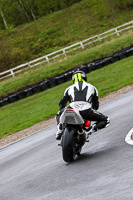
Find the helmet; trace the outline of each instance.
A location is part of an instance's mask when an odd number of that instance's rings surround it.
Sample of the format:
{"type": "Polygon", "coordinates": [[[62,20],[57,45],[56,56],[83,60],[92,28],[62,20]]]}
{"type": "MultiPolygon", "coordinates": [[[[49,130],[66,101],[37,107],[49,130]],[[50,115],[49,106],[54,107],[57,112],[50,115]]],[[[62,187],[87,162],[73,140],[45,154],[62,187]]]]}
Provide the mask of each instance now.
{"type": "Polygon", "coordinates": [[[74,72],[72,76],[73,83],[75,83],[79,81],[87,81],[87,79],[86,74],[82,71],[78,70],[74,72]]]}

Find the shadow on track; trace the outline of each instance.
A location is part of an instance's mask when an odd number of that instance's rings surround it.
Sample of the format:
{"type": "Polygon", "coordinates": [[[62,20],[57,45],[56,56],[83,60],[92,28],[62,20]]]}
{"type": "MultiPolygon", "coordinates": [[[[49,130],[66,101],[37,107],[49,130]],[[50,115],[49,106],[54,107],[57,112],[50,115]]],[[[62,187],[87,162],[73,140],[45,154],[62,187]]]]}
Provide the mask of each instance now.
{"type": "Polygon", "coordinates": [[[111,154],[114,154],[118,148],[116,145],[116,147],[112,146],[114,147],[110,147],[105,149],[99,149],[98,151],[98,149],[95,151],[90,150],[90,152],[82,153],[81,154],[75,161],[71,163],[67,163],[67,165],[77,164],[78,163],[83,162],[81,163],[88,161],[96,160],[97,159],[101,159],[107,156],[111,156],[111,154]]]}

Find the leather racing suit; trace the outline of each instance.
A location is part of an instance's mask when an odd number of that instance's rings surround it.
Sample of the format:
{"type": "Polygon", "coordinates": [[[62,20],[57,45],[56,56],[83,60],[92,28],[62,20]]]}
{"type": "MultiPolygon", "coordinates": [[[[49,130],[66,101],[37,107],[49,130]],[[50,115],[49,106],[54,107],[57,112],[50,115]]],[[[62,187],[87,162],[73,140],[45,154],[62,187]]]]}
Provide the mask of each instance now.
{"type": "Polygon", "coordinates": [[[73,108],[77,107],[78,106],[79,111],[81,115],[85,120],[96,121],[95,132],[97,129],[101,129],[105,127],[109,124],[109,118],[96,110],[99,108],[98,93],[97,89],[92,85],[84,81],[79,81],[69,87],[65,90],[63,98],[59,101],[59,104],[60,110],[56,116],[57,124],[59,124],[59,120],[62,113],[68,101],[70,103],[69,106],[73,108]]]}

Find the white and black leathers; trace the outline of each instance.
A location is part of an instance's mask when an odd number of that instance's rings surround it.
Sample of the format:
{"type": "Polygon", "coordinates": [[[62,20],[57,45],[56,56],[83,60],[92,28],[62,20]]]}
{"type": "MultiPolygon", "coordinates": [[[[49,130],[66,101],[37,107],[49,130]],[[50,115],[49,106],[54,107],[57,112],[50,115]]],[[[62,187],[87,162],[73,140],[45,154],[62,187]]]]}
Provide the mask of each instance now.
{"type": "Polygon", "coordinates": [[[65,90],[63,98],[59,101],[60,111],[60,113],[59,111],[56,117],[57,123],[58,124],[59,124],[59,120],[62,113],[68,101],[70,103],[69,106],[73,108],[78,105],[78,109],[81,115],[84,119],[92,121],[96,121],[96,127],[95,125],[96,130],[99,129],[101,129],[108,125],[110,122],[109,123],[109,118],[101,113],[96,111],[99,108],[98,93],[97,89],[92,85],[84,81],[77,81],[77,82],[69,87],[65,90]]]}
{"type": "MultiPolygon", "coordinates": [[[[67,102],[69,101],[70,103],[75,102],[86,102],[85,105],[87,106],[83,107],[83,105],[80,110],[85,110],[91,108],[95,109],[96,111],[99,108],[98,93],[97,89],[92,85],[84,81],[79,81],[69,87],[65,90],[63,98],[61,99],[59,103],[60,109],[61,109],[65,107],[67,102]],[[87,103],[89,104],[86,104],[87,103]]],[[[70,106],[73,105],[75,104],[70,104],[70,106]]]]}

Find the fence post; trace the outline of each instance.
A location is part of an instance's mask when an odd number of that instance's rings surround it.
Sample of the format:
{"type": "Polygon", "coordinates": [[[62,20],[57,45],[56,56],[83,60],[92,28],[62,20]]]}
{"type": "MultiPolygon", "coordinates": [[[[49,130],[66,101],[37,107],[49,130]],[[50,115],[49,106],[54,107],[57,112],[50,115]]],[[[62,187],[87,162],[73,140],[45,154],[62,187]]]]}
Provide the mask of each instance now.
{"type": "Polygon", "coordinates": [[[102,39],[101,39],[99,35],[97,35],[98,40],[101,42],[102,39]]]}
{"type": "Polygon", "coordinates": [[[118,31],[116,27],[115,29],[115,33],[116,31],[117,36],[121,36],[120,35],[118,31]]]}
{"type": "Polygon", "coordinates": [[[66,57],[67,56],[66,53],[65,49],[63,49],[63,53],[66,57]]]}
{"type": "Polygon", "coordinates": [[[29,67],[31,68],[32,67],[29,61],[28,66],[29,67]]]}
{"type": "Polygon", "coordinates": [[[10,71],[12,76],[14,77],[15,75],[12,69],[11,71],[10,71]]]}
{"type": "Polygon", "coordinates": [[[81,48],[84,49],[84,46],[82,42],[80,42],[81,48]]]}
{"type": "Polygon", "coordinates": [[[47,55],[46,58],[46,60],[49,64],[49,59],[47,55]]]}

